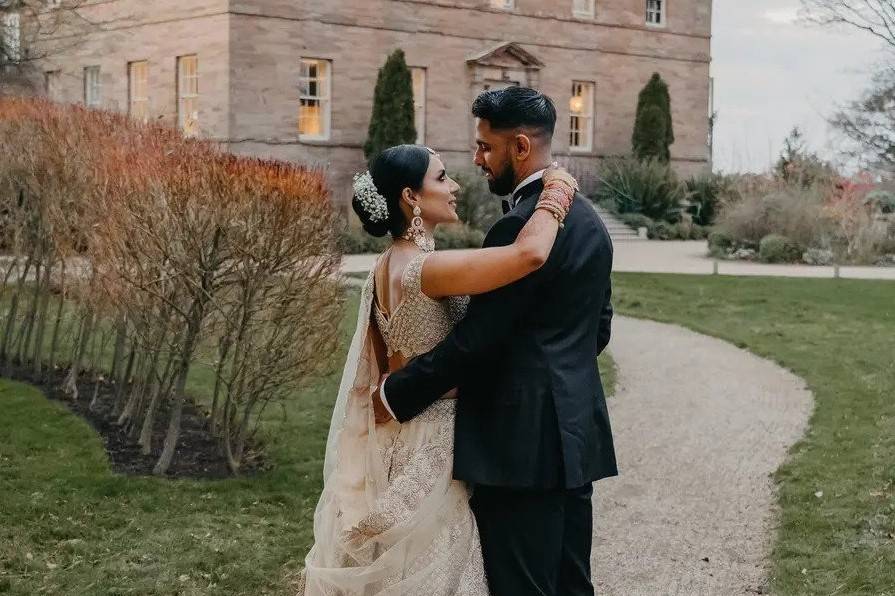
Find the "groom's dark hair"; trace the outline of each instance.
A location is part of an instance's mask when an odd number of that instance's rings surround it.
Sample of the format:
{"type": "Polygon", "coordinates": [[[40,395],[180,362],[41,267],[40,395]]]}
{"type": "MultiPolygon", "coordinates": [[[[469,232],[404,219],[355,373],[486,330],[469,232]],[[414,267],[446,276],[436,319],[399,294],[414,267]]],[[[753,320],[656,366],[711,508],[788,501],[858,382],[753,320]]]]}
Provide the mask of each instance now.
{"type": "Polygon", "coordinates": [[[480,93],[473,103],[472,113],[475,117],[488,121],[493,129],[504,130],[519,128],[526,128],[540,132],[549,137],[553,136],[557,116],[555,105],[549,97],[531,88],[516,86],[512,86],[498,90],[490,90],[480,93]]]}

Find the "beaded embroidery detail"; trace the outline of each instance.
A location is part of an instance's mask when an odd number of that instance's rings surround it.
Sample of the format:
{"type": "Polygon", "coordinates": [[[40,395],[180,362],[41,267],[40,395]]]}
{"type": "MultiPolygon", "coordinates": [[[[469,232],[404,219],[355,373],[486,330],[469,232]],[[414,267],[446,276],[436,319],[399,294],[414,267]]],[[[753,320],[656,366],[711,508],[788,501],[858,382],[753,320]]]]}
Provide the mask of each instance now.
{"type": "Polygon", "coordinates": [[[389,357],[398,352],[406,358],[411,358],[428,351],[445,338],[455,325],[465,314],[469,297],[450,297],[440,300],[435,300],[425,295],[421,289],[421,274],[424,262],[430,253],[423,253],[414,257],[405,268],[401,278],[402,299],[388,319],[374,301],[374,311],[377,324],[386,346],[389,357]]]}

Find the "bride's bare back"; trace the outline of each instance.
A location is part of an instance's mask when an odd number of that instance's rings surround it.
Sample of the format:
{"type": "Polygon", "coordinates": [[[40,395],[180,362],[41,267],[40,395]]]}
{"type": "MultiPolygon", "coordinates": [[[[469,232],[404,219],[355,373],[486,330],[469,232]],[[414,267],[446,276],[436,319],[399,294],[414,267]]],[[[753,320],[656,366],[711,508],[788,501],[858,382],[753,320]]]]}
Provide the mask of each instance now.
{"type": "Polygon", "coordinates": [[[453,296],[440,299],[433,299],[424,293],[422,287],[422,273],[425,263],[435,255],[415,251],[405,246],[395,245],[380,258],[374,273],[374,294],[373,315],[379,334],[377,341],[382,342],[377,350],[380,363],[387,363],[386,370],[393,371],[404,366],[409,359],[430,350],[447,335],[459,319],[464,315],[468,298],[464,296],[453,296]]]}

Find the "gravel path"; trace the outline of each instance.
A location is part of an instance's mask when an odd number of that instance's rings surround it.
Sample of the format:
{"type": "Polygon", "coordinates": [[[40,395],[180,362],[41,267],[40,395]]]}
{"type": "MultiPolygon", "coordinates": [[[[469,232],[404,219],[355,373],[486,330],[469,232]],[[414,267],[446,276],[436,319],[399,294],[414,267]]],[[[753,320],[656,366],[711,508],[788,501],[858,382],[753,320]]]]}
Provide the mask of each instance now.
{"type": "Polygon", "coordinates": [[[722,596],[767,592],[767,563],[775,517],[775,495],[770,475],[784,460],[788,448],[803,435],[814,401],[803,380],[774,364],[724,342],[674,326],[619,317],[615,319],[611,349],[619,369],[618,392],[608,402],[621,475],[595,484],[595,531],[593,570],[597,593],[622,596],[691,595],[722,596]]]}

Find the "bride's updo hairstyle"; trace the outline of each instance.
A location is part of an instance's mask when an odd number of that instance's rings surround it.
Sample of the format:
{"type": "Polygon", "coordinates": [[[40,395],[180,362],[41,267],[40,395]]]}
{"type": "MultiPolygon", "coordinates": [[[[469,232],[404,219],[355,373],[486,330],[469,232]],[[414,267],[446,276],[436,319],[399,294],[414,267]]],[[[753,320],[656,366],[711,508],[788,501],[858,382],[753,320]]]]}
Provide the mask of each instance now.
{"type": "Polygon", "coordinates": [[[431,150],[419,145],[405,144],[388,148],[376,156],[371,163],[370,173],[377,192],[386,199],[388,218],[383,220],[368,211],[356,193],[352,201],[352,207],[362,223],[365,231],[375,237],[381,237],[389,233],[394,237],[399,237],[407,230],[408,222],[399,206],[403,189],[408,188],[415,192],[421,189],[430,162],[431,150]]]}

